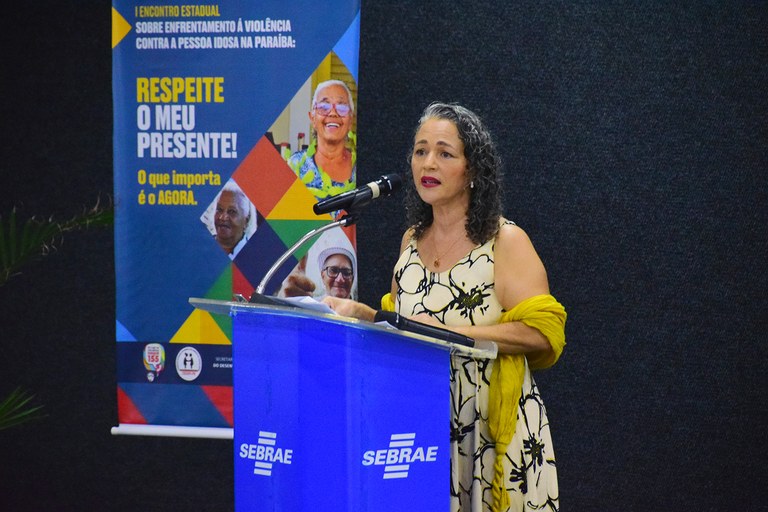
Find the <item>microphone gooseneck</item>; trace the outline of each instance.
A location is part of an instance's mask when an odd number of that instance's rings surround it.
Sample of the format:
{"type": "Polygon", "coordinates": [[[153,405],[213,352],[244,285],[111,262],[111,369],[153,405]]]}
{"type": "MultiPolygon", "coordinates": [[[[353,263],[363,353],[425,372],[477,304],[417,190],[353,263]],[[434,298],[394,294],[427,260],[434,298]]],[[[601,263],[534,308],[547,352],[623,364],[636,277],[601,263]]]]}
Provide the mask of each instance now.
{"type": "Polygon", "coordinates": [[[340,210],[345,210],[347,214],[338,220],[327,225],[312,230],[301,238],[291,247],[272,265],[256,288],[251,299],[262,296],[269,281],[279,269],[305,242],[327,230],[336,227],[344,227],[352,225],[357,221],[359,210],[376,198],[389,195],[400,189],[402,185],[401,175],[391,174],[382,176],[378,179],[354,190],[324,199],[313,206],[314,213],[319,215],[340,210]]]}

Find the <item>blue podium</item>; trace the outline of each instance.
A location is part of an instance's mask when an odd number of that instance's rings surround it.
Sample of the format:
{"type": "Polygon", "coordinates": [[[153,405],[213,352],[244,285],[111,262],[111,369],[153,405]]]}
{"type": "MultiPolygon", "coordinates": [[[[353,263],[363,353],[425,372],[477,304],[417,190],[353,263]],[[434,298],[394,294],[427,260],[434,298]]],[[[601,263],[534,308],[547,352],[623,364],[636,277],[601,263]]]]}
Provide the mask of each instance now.
{"type": "Polygon", "coordinates": [[[194,306],[233,316],[233,348],[235,507],[237,511],[353,511],[358,512],[447,511],[449,506],[450,440],[449,356],[455,350],[480,358],[495,357],[493,349],[465,347],[379,325],[301,309],[236,302],[205,301],[200,298],[194,306]]]}

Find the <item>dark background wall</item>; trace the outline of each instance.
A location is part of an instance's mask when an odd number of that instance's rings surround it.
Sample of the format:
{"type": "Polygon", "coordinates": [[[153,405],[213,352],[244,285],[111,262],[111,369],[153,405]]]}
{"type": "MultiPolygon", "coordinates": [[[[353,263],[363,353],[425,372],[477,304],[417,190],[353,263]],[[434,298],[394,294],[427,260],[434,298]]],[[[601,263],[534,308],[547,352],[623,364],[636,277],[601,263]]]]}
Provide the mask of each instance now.
{"type": "MultiPolygon", "coordinates": [[[[431,100],[458,101],[482,114],[495,135],[505,162],[506,213],[530,234],[548,270],[552,292],[568,308],[567,347],[559,365],[536,376],[547,404],[558,460],[563,511],[632,510],[766,510],[766,355],[767,154],[768,6],[757,2],[671,4],[655,2],[370,2],[363,2],[359,100],[359,181],[407,168],[405,157],[420,110],[431,100]]],[[[68,236],[59,250],[0,288],[0,395],[19,385],[34,391],[48,414],[43,420],[0,433],[0,510],[233,510],[231,441],[110,436],[115,423],[113,240],[109,230],[68,236]]],[[[66,217],[112,194],[110,13],[107,5],[94,1],[18,3],[0,15],[2,46],[0,215],[17,206],[19,214],[66,217]]],[[[387,269],[393,266],[404,221],[399,200],[387,199],[370,208],[358,229],[362,300],[374,305],[388,286],[387,269]]]]}

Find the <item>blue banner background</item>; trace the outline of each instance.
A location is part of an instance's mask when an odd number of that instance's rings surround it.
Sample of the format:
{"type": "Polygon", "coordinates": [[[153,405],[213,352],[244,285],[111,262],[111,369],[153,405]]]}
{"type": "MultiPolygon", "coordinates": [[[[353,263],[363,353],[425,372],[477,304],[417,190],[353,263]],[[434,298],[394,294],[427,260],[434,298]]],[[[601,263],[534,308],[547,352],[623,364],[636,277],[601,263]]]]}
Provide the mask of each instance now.
{"type": "MultiPolygon", "coordinates": [[[[197,173],[213,172],[220,174],[223,185],[322,60],[340,41],[339,52],[353,57],[350,66],[356,76],[357,54],[350,38],[359,32],[359,2],[336,2],[332,5],[307,0],[288,3],[274,1],[260,2],[231,1],[220,5],[220,20],[290,19],[295,48],[166,50],[137,50],[135,41],[138,36],[133,29],[113,50],[114,145],[116,214],[115,237],[118,334],[121,341],[139,340],[168,341],[191,312],[188,297],[205,295],[230,262],[211,239],[199,220],[202,211],[213,199],[221,186],[198,187],[194,190],[197,206],[159,205],[140,205],[137,200],[141,191],[152,192],[152,187],[137,182],[137,170],[144,169],[149,173],[169,173],[174,170],[197,173]],[[237,159],[152,159],[137,157],[137,77],[160,77],[224,76],[224,103],[196,103],[196,131],[237,133],[237,159]]],[[[135,2],[115,1],[112,6],[131,24],[155,20],[133,18],[135,2]]],[[[187,4],[177,1],[163,3],[169,5],[187,4]]]]}

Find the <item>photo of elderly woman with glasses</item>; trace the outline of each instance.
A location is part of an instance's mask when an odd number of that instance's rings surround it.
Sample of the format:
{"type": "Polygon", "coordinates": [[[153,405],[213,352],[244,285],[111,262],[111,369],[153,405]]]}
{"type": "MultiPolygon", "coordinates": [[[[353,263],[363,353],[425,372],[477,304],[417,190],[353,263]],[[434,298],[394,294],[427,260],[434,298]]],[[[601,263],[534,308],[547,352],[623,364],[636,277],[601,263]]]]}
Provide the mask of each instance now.
{"type": "Polygon", "coordinates": [[[355,257],[348,249],[341,247],[330,247],[319,253],[318,262],[324,287],[325,295],[340,298],[351,298],[355,272],[354,266],[355,262],[355,257]]]}
{"type": "Polygon", "coordinates": [[[357,298],[356,268],[357,264],[354,248],[348,238],[340,228],[335,228],[322,234],[302,258],[293,270],[284,280],[277,295],[282,298],[295,297],[311,297],[317,300],[321,300],[325,297],[349,298],[353,299],[357,298]]]}
{"type": "Polygon", "coordinates": [[[307,149],[295,152],[288,159],[287,163],[318,200],[353,189],[356,181],[354,135],[351,130],[354,113],[354,103],[351,91],[342,80],[329,80],[320,83],[316,88],[309,113],[309,118],[313,133],[310,138],[310,143],[307,149]]]}

